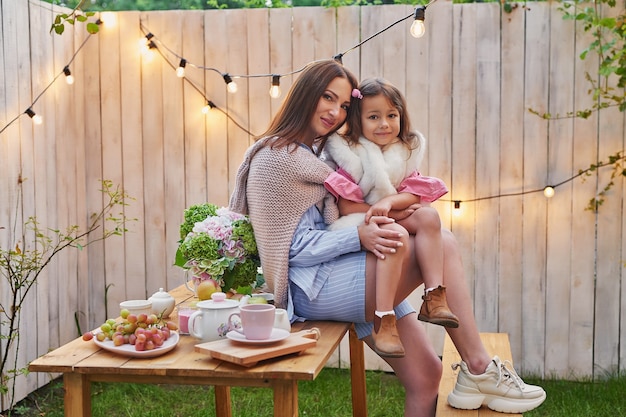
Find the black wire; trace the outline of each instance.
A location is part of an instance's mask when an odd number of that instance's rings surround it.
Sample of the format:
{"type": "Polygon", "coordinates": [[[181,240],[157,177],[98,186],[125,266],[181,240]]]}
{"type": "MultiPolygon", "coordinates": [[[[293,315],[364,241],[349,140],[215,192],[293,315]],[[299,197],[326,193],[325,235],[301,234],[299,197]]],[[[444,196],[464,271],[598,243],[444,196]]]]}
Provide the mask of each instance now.
{"type": "MultiPolygon", "coordinates": [[[[533,193],[542,192],[548,187],[556,188],[562,185],[572,181],[578,177],[585,174],[589,172],[613,164],[609,161],[607,162],[599,162],[595,165],[584,170],[580,170],[577,174],[572,176],[567,179],[553,185],[548,185],[544,188],[527,191],[523,191],[514,193],[508,193],[489,196],[463,200],[456,199],[452,200],[440,199],[439,201],[445,202],[462,203],[467,203],[480,201],[498,198],[514,196],[519,196],[533,193]]],[[[619,159],[624,159],[623,157],[619,159]]]]}
{"type": "MultiPolygon", "coordinates": [[[[211,101],[211,108],[217,110],[221,112],[231,121],[238,127],[246,133],[252,136],[256,136],[251,132],[244,127],[238,122],[226,111],[222,109],[216,105],[211,101]]],[[[201,94],[207,103],[210,101],[199,87],[185,76],[183,80],[187,82],[190,86],[200,94],[201,94]]],[[[156,49],[158,53],[171,68],[176,69],[177,67],[166,57],[164,55],[160,49],[157,46],[156,49]]]]}
{"type": "MultiPolygon", "coordinates": [[[[244,127],[231,116],[228,112],[217,106],[207,98],[205,94],[197,85],[184,76],[184,80],[204,98],[207,103],[210,103],[212,109],[216,109],[222,113],[239,128],[249,135],[256,136],[244,127]]],[[[392,27],[414,16],[414,12],[396,21],[343,52],[332,57],[340,61],[343,56],[383,33],[392,27]]],[[[498,198],[523,195],[545,191],[545,187],[540,189],[495,195],[464,200],[439,200],[445,202],[464,203],[474,202],[498,198]]],[[[303,71],[306,67],[306,65],[301,68],[284,74],[278,74],[274,73],[270,74],[237,75],[229,74],[232,78],[246,78],[282,76],[292,75],[303,71]]],[[[579,173],[550,187],[556,188],[566,183],[570,182],[576,178],[595,169],[606,166],[612,162],[600,163],[592,167],[579,171],[579,173]]],[[[64,73],[62,69],[35,99],[31,104],[30,109],[34,106],[39,99],[54,83],[64,73]]],[[[184,58],[171,49],[157,38],[151,35],[150,41],[160,45],[179,60],[184,58]]],[[[196,65],[190,62],[186,61],[187,65],[200,69],[208,71],[214,71],[222,76],[226,74],[215,68],[196,65]]],[[[64,67],[69,66],[75,59],[77,55],[91,37],[91,34],[82,43],[72,56],[70,60],[64,67]]],[[[175,70],[177,68],[163,53],[157,45],[156,49],[160,55],[170,67],[175,70]]],[[[26,111],[13,118],[6,126],[0,130],[0,134],[23,115],[26,111]]],[[[145,36],[151,33],[145,25],[140,20],[140,27],[145,36]]],[[[423,7],[426,8],[438,0],[432,0],[423,7]]]]}
{"type": "MultiPolygon", "coordinates": [[[[0,130],[0,134],[3,132],[12,124],[17,120],[30,109],[31,109],[43,95],[56,81],[64,72],[62,69],[52,80],[36,97],[27,110],[26,110],[15,117],[6,125],[0,130]]],[[[91,33],[81,44],[74,53],[69,61],[63,68],[68,67],[75,59],[77,55],[80,51],[85,45],[88,40],[92,37],[91,33]]]]}
{"type": "MultiPolygon", "coordinates": [[[[332,57],[340,61],[342,57],[355,49],[359,48],[368,41],[376,37],[398,24],[414,16],[414,12],[401,18],[375,33],[364,40],[348,49],[342,53],[338,53],[332,57]]],[[[228,74],[233,78],[245,78],[266,77],[277,76],[281,77],[298,73],[303,71],[307,65],[293,71],[282,74],[273,73],[269,74],[228,74]]],[[[199,69],[216,72],[222,75],[226,74],[215,68],[200,66],[187,61],[187,65],[189,65],[199,69]]],[[[167,51],[178,59],[178,60],[185,59],[159,40],[157,38],[157,42],[167,51]]],[[[144,33],[144,35],[148,33],[152,33],[141,21],[140,26],[144,33]]],[[[438,0],[432,0],[423,7],[425,9],[438,0]]]]}

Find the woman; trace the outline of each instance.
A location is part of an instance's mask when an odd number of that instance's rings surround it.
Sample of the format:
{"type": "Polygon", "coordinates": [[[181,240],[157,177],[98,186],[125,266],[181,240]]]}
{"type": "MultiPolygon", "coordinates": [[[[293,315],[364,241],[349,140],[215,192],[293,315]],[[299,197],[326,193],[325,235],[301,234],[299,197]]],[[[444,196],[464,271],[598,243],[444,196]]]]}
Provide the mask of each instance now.
{"type": "MultiPolygon", "coordinates": [[[[342,126],[355,99],[351,94],[357,83],[355,77],[337,61],[327,60],[311,63],[298,77],[266,132],[247,152],[237,174],[237,182],[229,204],[232,210],[249,215],[253,226],[266,281],[274,293],[276,305],[287,308],[292,319],[322,319],[354,322],[358,336],[379,352],[394,370],[405,389],[405,416],[433,416],[441,373],[441,362],[429,343],[423,326],[418,323],[415,311],[405,299],[422,281],[415,255],[414,242],[404,228],[386,216],[372,216],[368,223],[335,231],[326,230],[326,226],[338,218],[338,211],[333,198],[325,189],[324,181],[334,171],[318,158],[326,138],[342,126]],[[392,320],[375,317],[376,277],[382,275],[397,287],[392,320]]],[[[546,395],[540,387],[526,386],[496,358],[491,359],[483,347],[474,321],[458,248],[451,234],[444,232],[445,278],[451,288],[447,295],[450,307],[461,320],[459,328],[448,330],[463,359],[454,398],[461,398],[452,405],[462,408],[478,408],[485,400],[491,404],[495,400],[500,411],[522,412],[538,406],[546,395]]]]}

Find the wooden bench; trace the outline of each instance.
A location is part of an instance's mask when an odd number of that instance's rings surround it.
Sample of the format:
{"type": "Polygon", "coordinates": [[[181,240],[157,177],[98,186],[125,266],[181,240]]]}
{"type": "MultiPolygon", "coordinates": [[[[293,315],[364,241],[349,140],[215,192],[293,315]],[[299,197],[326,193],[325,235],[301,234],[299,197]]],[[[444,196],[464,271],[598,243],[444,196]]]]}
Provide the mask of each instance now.
{"type": "MultiPolygon", "coordinates": [[[[439,393],[436,412],[436,417],[502,417],[503,415],[510,416],[522,416],[522,414],[504,414],[493,411],[484,406],[476,410],[461,410],[453,408],[447,404],[447,396],[453,390],[456,380],[457,371],[453,371],[451,365],[461,360],[459,355],[454,345],[446,333],[444,342],[442,364],[443,362],[443,373],[439,389],[439,393]]],[[[504,333],[481,333],[480,336],[490,356],[497,355],[503,360],[508,360],[512,362],[512,357],[508,335],[504,333]]]]}

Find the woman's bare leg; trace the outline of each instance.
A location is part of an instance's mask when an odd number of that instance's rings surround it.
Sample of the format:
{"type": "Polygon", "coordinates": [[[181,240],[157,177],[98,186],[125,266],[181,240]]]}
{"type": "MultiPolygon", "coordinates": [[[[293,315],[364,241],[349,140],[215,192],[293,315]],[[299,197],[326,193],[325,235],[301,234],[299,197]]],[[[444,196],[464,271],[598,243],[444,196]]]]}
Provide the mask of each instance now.
{"type": "Polygon", "coordinates": [[[447,286],[447,296],[448,304],[453,312],[460,318],[460,326],[455,329],[446,329],[449,334],[463,361],[466,362],[471,372],[477,374],[482,373],[491,360],[480,338],[473,311],[472,304],[464,273],[462,260],[456,240],[452,233],[447,230],[442,230],[444,249],[444,280],[447,286]]]}
{"type": "MultiPolygon", "coordinates": [[[[404,358],[383,358],[392,368],[405,390],[405,417],[433,417],[435,413],[439,384],[442,372],[441,362],[429,341],[423,326],[417,320],[416,314],[410,314],[398,320],[397,324],[406,352],[404,358]]],[[[371,339],[366,337],[365,341],[371,346],[371,339]]]]}

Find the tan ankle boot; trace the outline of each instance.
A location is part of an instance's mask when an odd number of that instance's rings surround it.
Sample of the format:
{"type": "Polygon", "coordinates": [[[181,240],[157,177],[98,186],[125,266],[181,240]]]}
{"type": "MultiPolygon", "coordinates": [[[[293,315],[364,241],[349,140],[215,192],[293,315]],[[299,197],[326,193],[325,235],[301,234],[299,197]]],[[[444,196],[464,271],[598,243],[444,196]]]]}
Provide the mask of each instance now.
{"type": "Polygon", "coordinates": [[[419,320],[446,327],[455,328],[459,327],[459,321],[456,315],[451,312],[447,304],[446,297],[445,287],[441,285],[425,294],[422,298],[424,300],[419,313],[418,318],[419,320]]]}
{"type": "Polygon", "coordinates": [[[372,335],[374,343],[374,349],[377,354],[384,357],[403,357],[405,354],[404,348],[401,342],[396,326],[396,319],[395,315],[390,314],[384,316],[381,318],[377,316],[375,318],[375,326],[372,335]]]}

